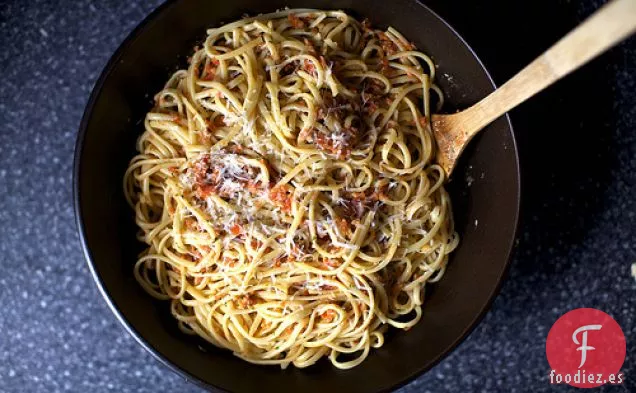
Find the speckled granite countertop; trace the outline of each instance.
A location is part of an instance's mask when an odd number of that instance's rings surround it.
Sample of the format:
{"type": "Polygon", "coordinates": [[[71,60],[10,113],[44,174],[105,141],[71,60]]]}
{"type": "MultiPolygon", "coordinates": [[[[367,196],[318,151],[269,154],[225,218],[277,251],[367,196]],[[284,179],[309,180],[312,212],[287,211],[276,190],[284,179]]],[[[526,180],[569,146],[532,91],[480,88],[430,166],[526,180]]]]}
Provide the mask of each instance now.
{"type": "MultiPolygon", "coordinates": [[[[114,318],[92,282],[80,248],[73,216],[71,189],[71,167],[78,124],[92,86],[111,54],[131,29],[161,1],[155,0],[134,3],[122,0],[68,2],[5,0],[0,5],[0,125],[0,305],[0,392],[81,392],[192,392],[200,390],[163,367],[135,343],[114,318]]],[[[623,386],[601,388],[605,391],[636,391],[636,284],[630,276],[630,266],[636,259],[636,42],[633,38],[512,113],[521,151],[524,176],[523,224],[510,275],[487,317],[463,344],[430,372],[403,388],[402,392],[523,392],[566,391],[566,387],[549,385],[546,378],[545,339],[550,326],[563,312],[582,306],[602,308],[620,323],[627,337],[628,355],[623,370],[627,381],[623,386]],[[563,117],[555,120],[551,113],[562,110],[563,117]]],[[[591,0],[488,1],[431,0],[427,3],[457,28],[479,54],[500,84],[602,3],[591,0]]]]}

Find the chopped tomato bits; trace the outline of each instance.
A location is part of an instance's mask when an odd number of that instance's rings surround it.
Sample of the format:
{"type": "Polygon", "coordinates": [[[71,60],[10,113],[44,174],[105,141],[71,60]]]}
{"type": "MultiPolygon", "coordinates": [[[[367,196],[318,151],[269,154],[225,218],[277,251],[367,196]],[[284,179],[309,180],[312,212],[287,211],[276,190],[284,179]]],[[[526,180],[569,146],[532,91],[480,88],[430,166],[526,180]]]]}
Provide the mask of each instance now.
{"type": "Polygon", "coordinates": [[[272,188],[269,193],[269,197],[275,205],[281,208],[285,212],[290,212],[292,204],[292,196],[293,192],[289,186],[285,185],[272,188]]]}

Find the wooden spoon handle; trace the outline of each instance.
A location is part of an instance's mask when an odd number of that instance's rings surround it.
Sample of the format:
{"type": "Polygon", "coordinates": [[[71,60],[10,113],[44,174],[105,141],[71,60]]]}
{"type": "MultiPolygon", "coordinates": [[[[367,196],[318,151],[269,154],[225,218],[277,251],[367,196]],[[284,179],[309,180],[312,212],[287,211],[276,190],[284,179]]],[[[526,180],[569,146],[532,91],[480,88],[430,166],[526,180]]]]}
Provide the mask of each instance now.
{"type": "Polygon", "coordinates": [[[458,115],[463,115],[464,129],[470,134],[474,134],[491,122],[567,74],[581,66],[636,31],[636,0],[614,0],[605,5],[589,18],[559,41],[497,90],[479,102],[458,115]]]}

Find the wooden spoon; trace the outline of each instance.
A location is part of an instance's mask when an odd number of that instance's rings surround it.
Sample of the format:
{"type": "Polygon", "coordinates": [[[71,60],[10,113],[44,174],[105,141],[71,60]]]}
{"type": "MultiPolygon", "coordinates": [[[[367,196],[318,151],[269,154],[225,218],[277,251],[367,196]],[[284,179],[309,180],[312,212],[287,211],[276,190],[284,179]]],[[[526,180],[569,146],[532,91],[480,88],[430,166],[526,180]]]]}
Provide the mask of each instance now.
{"type": "Polygon", "coordinates": [[[449,177],[452,172],[458,158],[466,146],[477,133],[494,120],[569,73],[578,68],[636,31],[636,0],[615,0],[608,3],[531,63],[498,89],[474,105],[458,113],[447,115],[433,115],[431,120],[432,128],[438,147],[436,160],[449,177]]]}

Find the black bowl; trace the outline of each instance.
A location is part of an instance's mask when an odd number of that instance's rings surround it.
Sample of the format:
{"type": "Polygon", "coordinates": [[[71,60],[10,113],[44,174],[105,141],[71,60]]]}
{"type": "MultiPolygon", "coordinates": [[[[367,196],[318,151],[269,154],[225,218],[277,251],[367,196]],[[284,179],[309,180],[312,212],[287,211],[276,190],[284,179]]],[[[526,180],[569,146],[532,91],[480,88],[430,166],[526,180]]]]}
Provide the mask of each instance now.
{"type": "Polygon", "coordinates": [[[201,340],[181,334],[169,314],[167,303],[158,303],[144,293],[133,278],[132,268],[141,245],[136,242],[133,215],[123,197],[122,180],[128,161],[134,154],[134,140],[143,130],[142,118],[151,107],[151,99],[177,67],[183,67],[194,45],[205,37],[206,28],[237,19],[242,15],[269,12],[285,7],[342,9],[356,16],[369,18],[374,25],[381,27],[394,26],[426,53],[431,54],[438,65],[439,82],[447,97],[446,112],[465,107],[481,99],[495,89],[492,80],[475,54],[453,29],[429,9],[415,1],[293,0],[278,1],[236,0],[230,1],[182,0],[168,2],[156,10],[130,34],[108,63],[92,93],[82,120],[76,148],[73,181],[77,223],[85,254],[97,285],[116,316],[138,342],[158,359],[185,377],[206,387],[234,391],[323,392],[326,387],[331,391],[366,392],[394,389],[429,369],[461,342],[483,316],[496,293],[506,272],[517,226],[520,197],[518,159],[513,132],[508,117],[497,120],[472,142],[449,185],[461,244],[452,256],[446,274],[440,282],[428,287],[424,315],[420,323],[409,331],[392,331],[382,349],[373,351],[362,365],[347,371],[336,370],[327,360],[302,370],[251,365],[233,356],[230,352],[213,348],[200,349],[201,340]]]}

